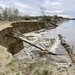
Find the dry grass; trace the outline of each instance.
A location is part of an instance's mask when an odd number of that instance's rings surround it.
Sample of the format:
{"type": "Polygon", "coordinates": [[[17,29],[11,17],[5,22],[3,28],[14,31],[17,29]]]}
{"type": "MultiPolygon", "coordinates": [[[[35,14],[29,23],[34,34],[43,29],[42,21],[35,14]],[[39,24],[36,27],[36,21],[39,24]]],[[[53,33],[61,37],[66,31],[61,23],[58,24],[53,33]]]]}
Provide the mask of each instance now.
{"type": "Polygon", "coordinates": [[[8,27],[11,27],[11,23],[13,22],[10,21],[0,21],[0,32],[3,28],[4,29],[8,27]]]}
{"type": "Polygon", "coordinates": [[[22,74],[19,67],[18,61],[14,59],[10,53],[6,51],[8,50],[4,47],[2,46],[0,46],[0,75],[22,75],[22,74]]]}
{"type": "Polygon", "coordinates": [[[14,59],[9,52],[6,51],[6,48],[5,48],[1,46],[0,47],[0,75],[74,75],[75,73],[75,65],[74,63],[71,67],[65,68],[59,68],[55,65],[52,63],[55,63],[50,60],[46,60],[38,61],[33,63],[25,64],[20,61],[14,59]]]}

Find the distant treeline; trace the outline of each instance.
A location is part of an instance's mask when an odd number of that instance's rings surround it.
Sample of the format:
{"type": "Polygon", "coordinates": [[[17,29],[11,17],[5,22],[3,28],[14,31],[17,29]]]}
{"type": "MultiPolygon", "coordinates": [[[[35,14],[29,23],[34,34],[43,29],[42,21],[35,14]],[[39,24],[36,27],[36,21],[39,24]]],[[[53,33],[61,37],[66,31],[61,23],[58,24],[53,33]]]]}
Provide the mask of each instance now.
{"type": "MultiPolygon", "coordinates": [[[[46,21],[58,21],[62,19],[67,19],[69,18],[58,17],[57,15],[51,16],[45,16],[47,15],[39,16],[29,16],[25,15],[25,16],[19,13],[21,12],[16,8],[10,8],[12,7],[7,8],[7,7],[4,8],[0,6],[0,21],[12,21],[25,20],[38,20],[43,21],[41,20],[46,21]]],[[[40,13],[41,13],[41,12],[40,11],[40,13]]]]}
{"type": "Polygon", "coordinates": [[[0,6],[0,20],[3,21],[13,21],[21,19],[21,16],[19,10],[17,8],[13,8],[9,7],[9,8],[6,7],[4,8],[0,6]]]}

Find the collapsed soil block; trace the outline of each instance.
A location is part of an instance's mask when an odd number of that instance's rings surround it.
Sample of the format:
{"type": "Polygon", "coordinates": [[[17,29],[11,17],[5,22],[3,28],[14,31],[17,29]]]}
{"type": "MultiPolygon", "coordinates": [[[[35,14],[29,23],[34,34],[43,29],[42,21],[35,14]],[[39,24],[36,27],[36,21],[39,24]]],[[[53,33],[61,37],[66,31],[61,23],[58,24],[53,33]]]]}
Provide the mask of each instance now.
{"type": "Polygon", "coordinates": [[[11,54],[15,54],[19,52],[20,50],[24,48],[23,43],[19,38],[16,39],[8,36],[6,35],[10,35],[14,37],[13,28],[11,27],[7,27],[9,28],[4,29],[1,31],[0,32],[0,45],[1,45],[7,48],[7,49],[11,54]]]}
{"type": "Polygon", "coordinates": [[[18,38],[16,42],[15,40],[15,42],[10,44],[8,47],[8,51],[13,54],[13,55],[17,53],[24,48],[23,43],[24,42],[19,39],[18,38]]]}

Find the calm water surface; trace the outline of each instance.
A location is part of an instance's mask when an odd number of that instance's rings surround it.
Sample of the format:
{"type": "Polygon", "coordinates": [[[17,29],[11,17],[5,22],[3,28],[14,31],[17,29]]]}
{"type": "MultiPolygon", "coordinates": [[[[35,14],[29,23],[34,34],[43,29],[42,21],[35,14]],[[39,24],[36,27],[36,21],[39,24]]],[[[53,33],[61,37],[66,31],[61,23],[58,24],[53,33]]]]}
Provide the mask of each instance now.
{"type": "Polygon", "coordinates": [[[52,37],[50,38],[54,37],[57,37],[58,34],[64,35],[63,36],[66,40],[68,44],[74,47],[73,50],[75,54],[75,20],[71,20],[69,21],[64,23],[60,25],[56,28],[51,30],[47,30],[45,34],[43,36],[48,38],[52,37]]]}

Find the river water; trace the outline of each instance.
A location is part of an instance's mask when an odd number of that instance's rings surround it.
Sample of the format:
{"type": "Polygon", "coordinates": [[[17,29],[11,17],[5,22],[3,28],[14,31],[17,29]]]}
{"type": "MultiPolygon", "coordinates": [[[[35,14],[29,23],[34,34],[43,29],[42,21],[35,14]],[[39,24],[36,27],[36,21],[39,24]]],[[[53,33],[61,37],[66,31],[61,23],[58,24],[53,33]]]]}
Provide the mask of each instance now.
{"type": "Polygon", "coordinates": [[[64,39],[66,39],[67,43],[72,47],[73,47],[73,51],[75,54],[75,20],[72,20],[65,22],[61,24],[57,27],[54,29],[46,30],[46,32],[43,36],[47,38],[50,38],[57,37],[59,33],[60,34],[63,35],[64,39]]]}

